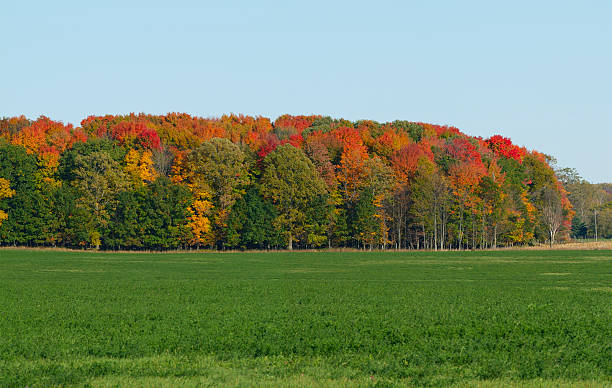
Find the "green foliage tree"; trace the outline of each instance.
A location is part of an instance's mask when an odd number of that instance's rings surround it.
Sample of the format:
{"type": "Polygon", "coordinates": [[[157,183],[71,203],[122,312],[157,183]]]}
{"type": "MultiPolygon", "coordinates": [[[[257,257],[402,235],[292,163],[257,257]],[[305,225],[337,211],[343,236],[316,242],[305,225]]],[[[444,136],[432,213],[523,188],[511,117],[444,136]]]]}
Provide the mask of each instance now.
{"type": "Polygon", "coordinates": [[[8,213],[8,217],[0,227],[0,241],[5,244],[22,245],[41,245],[46,243],[49,239],[47,226],[52,218],[45,200],[37,185],[36,177],[38,169],[38,164],[35,156],[27,153],[23,146],[15,146],[0,140],[0,177],[9,181],[11,188],[15,193],[11,196],[0,201],[0,207],[8,213]]]}
{"type": "Polygon", "coordinates": [[[360,189],[357,201],[351,209],[351,225],[353,238],[362,246],[369,246],[370,249],[376,245],[384,246],[387,242],[387,215],[385,212],[385,204],[390,198],[395,180],[391,168],[384,163],[382,159],[377,157],[367,160],[364,165],[366,173],[360,189]]]}
{"type": "Polygon", "coordinates": [[[304,240],[304,234],[314,233],[308,226],[306,210],[310,208],[316,198],[327,196],[327,191],[325,183],[318,174],[315,166],[301,150],[290,145],[281,145],[265,157],[264,162],[265,168],[261,179],[262,194],[273,202],[278,212],[275,222],[275,226],[285,237],[288,249],[293,249],[293,241],[299,239],[304,240]]]}
{"type": "Polygon", "coordinates": [[[105,247],[113,249],[163,249],[176,248],[186,241],[187,233],[186,223],[187,209],[190,203],[190,195],[187,189],[173,183],[167,178],[162,176],[149,185],[131,190],[120,192],[117,197],[117,204],[112,217],[103,235],[105,247]]]}
{"type": "Polygon", "coordinates": [[[226,242],[227,246],[243,249],[267,249],[278,246],[281,242],[281,237],[273,225],[274,221],[277,217],[278,213],[276,209],[270,201],[264,199],[257,185],[251,185],[246,191],[245,195],[237,200],[233,207],[227,223],[226,242]]]}
{"type": "Polygon", "coordinates": [[[63,184],[51,193],[49,201],[50,211],[53,215],[48,226],[51,232],[51,241],[53,245],[72,247],[83,247],[87,245],[90,238],[87,226],[91,223],[91,214],[83,206],[78,206],[79,192],[75,187],[67,184],[63,184]]]}
{"type": "Polygon", "coordinates": [[[99,139],[92,139],[83,143],[76,143],[72,148],[65,151],[61,156],[59,161],[58,174],[63,181],[71,182],[77,178],[75,174],[79,165],[77,161],[77,158],[91,155],[93,153],[101,153],[105,154],[111,159],[120,164],[124,161],[127,151],[125,148],[121,147],[114,142],[104,138],[99,139]]]}
{"type": "Polygon", "coordinates": [[[214,138],[209,141],[203,143],[189,154],[187,165],[192,174],[192,184],[201,191],[211,193],[215,212],[213,220],[218,232],[216,238],[218,242],[223,241],[223,233],[229,213],[236,200],[244,194],[244,188],[250,181],[247,158],[239,146],[224,138],[214,138]]]}
{"type": "Polygon", "coordinates": [[[79,192],[78,204],[88,211],[90,218],[88,223],[89,243],[97,248],[101,246],[101,233],[106,228],[117,202],[117,195],[129,187],[129,180],[118,163],[107,153],[100,151],[96,151],[86,155],[79,154],[75,157],[73,174],[75,178],[71,183],[79,192]]]}
{"type": "Polygon", "coordinates": [[[376,216],[377,210],[374,201],[375,197],[372,188],[365,188],[360,193],[357,201],[352,209],[351,216],[351,233],[353,238],[358,244],[358,246],[364,247],[369,246],[370,250],[376,243],[380,242],[380,223],[376,216]]]}

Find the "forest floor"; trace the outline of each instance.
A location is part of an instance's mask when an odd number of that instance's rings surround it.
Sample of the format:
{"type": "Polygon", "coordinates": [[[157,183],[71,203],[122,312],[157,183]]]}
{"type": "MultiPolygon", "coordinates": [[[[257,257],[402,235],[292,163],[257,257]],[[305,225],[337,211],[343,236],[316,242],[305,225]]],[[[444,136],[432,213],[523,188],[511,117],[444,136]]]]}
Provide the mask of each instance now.
{"type": "Polygon", "coordinates": [[[0,386],[30,387],[65,386],[115,387],[286,386],[457,386],[612,387],[612,250],[512,250],[461,252],[333,252],[203,253],[129,254],[83,251],[0,249],[0,386]]]}

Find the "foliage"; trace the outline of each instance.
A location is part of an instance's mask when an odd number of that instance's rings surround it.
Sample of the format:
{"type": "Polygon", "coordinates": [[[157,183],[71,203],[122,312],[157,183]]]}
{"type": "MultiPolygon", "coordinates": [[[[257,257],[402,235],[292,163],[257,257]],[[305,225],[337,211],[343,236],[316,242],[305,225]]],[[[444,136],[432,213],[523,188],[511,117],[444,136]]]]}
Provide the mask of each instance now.
{"type": "Polygon", "coordinates": [[[264,159],[264,170],[261,180],[262,184],[261,191],[265,198],[270,199],[278,211],[278,215],[274,222],[278,231],[285,235],[288,248],[293,249],[293,241],[307,241],[316,238],[317,229],[312,221],[326,222],[323,220],[308,220],[308,214],[318,198],[325,198],[327,191],[325,183],[318,174],[314,165],[301,150],[291,145],[283,145],[278,147],[264,159]],[[313,234],[309,239],[308,235],[313,234]]]}
{"type": "Polygon", "coordinates": [[[25,148],[7,143],[0,140],[0,178],[10,182],[10,189],[14,194],[0,201],[0,205],[8,216],[0,226],[0,243],[7,245],[34,245],[50,243],[48,239],[47,226],[53,218],[42,192],[43,188],[38,183],[36,178],[39,167],[36,156],[27,152],[25,148]]]}
{"type": "Polygon", "coordinates": [[[309,248],[326,246],[428,249],[470,249],[561,241],[574,237],[610,236],[610,190],[593,189],[570,170],[555,172],[551,157],[514,145],[510,140],[497,134],[486,140],[465,135],[455,127],[404,121],[381,123],[369,120],[351,121],[320,116],[280,116],[273,122],[268,118],[231,114],[216,118],[201,118],[182,113],[155,115],[134,114],[89,116],[76,127],[43,117],[31,121],[23,116],[0,119],[0,178],[8,180],[15,195],[1,199],[0,245],[38,245],[144,249],[165,249],[178,246],[245,249],[294,247],[309,248]],[[138,229],[139,220],[155,205],[146,197],[161,178],[169,178],[169,195],[178,195],[177,186],[187,190],[189,199],[167,198],[182,209],[173,213],[184,218],[171,221],[182,229],[170,237],[157,227],[138,229]],[[560,223],[552,238],[546,202],[554,196],[560,204],[560,223]]]}
{"type": "Polygon", "coordinates": [[[216,235],[205,239],[199,237],[198,239],[211,245],[218,242],[222,241],[227,219],[231,208],[237,199],[243,195],[243,187],[249,183],[249,176],[248,167],[244,153],[239,147],[227,139],[214,138],[209,141],[203,143],[188,155],[184,167],[188,173],[187,182],[195,197],[195,201],[191,210],[194,234],[209,234],[211,229],[207,224],[205,217],[215,225],[216,235]]]}
{"type": "Polygon", "coordinates": [[[567,197],[570,202],[575,213],[572,226],[572,237],[579,238],[592,238],[597,240],[599,238],[612,238],[612,186],[609,184],[592,184],[583,179],[575,169],[567,168],[555,171],[560,180],[567,192],[567,197]]]}
{"type": "Polygon", "coordinates": [[[499,135],[495,135],[485,141],[489,148],[496,153],[507,158],[514,159],[521,162],[526,153],[526,150],[515,145],[514,145],[510,139],[499,135]]]}
{"type": "Polygon", "coordinates": [[[247,189],[246,194],[235,203],[229,218],[227,231],[226,244],[228,247],[244,249],[269,249],[272,247],[278,247],[283,244],[281,234],[273,226],[274,222],[278,216],[278,211],[274,205],[270,201],[263,198],[260,187],[253,185],[247,189]]]}
{"type": "MultiPolygon", "coordinates": [[[[15,194],[15,190],[11,189],[10,184],[10,183],[7,179],[1,178],[0,179],[0,200],[13,197],[15,194]]],[[[2,210],[0,208],[0,227],[2,223],[2,222],[8,218],[8,214],[2,210]]]]}
{"type": "Polygon", "coordinates": [[[119,194],[114,216],[109,222],[104,235],[105,247],[112,249],[161,249],[176,248],[182,245],[188,230],[185,224],[187,210],[187,206],[190,202],[190,195],[186,188],[172,183],[169,179],[162,177],[145,187],[138,187],[133,190],[124,191],[119,194]]]}

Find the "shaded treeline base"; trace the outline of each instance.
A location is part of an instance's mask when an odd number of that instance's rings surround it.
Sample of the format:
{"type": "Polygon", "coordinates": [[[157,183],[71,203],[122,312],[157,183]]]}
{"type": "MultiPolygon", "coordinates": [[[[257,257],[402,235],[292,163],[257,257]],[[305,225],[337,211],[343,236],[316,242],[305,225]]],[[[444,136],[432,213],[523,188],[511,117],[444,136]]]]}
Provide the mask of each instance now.
{"type": "MultiPolygon", "coordinates": [[[[0,248],[1,250],[64,252],[112,253],[119,254],[140,254],[144,253],[151,254],[178,254],[182,253],[191,254],[223,254],[252,253],[256,254],[297,252],[304,253],[352,253],[365,252],[380,253],[384,252],[405,253],[411,253],[416,251],[412,249],[401,249],[391,248],[383,249],[379,248],[369,249],[344,247],[332,248],[305,248],[298,251],[290,251],[285,248],[273,249],[229,249],[221,250],[201,248],[199,249],[192,248],[184,249],[160,249],[154,250],[148,249],[110,250],[87,248],[52,247],[46,246],[35,247],[19,246],[6,246],[0,248]]],[[[576,251],[581,250],[587,251],[598,250],[612,250],[612,240],[586,241],[580,241],[575,240],[555,244],[551,247],[547,244],[514,246],[510,247],[500,247],[493,249],[482,249],[477,251],[484,252],[512,251],[531,250],[544,250],[548,251],[561,250],[572,250],[576,251]]],[[[462,252],[466,250],[453,249],[437,250],[428,250],[422,249],[417,252],[462,252]]]]}
{"type": "Polygon", "coordinates": [[[253,254],[118,254],[94,252],[57,252],[37,250],[2,250],[0,278],[0,386],[194,386],[203,385],[272,386],[345,385],[472,386],[609,386],[612,381],[612,347],[610,343],[612,314],[612,251],[399,252],[308,252],[253,254]]]}
{"type": "Polygon", "coordinates": [[[453,127],[401,121],[380,124],[372,121],[355,122],[318,116],[282,116],[273,123],[267,118],[230,115],[215,119],[206,119],[173,113],[164,116],[140,115],[88,117],[76,128],[42,117],[34,122],[23,117],[0,120],[0,245],[99,247],[106,249],[169,249],[184,248],[247,249],[340,247],[422,249],[481,249],[567,240],[574,212],[565,191],[543,154],[516,146],[501,136],[484,139],[468,136],[453,127]]]}

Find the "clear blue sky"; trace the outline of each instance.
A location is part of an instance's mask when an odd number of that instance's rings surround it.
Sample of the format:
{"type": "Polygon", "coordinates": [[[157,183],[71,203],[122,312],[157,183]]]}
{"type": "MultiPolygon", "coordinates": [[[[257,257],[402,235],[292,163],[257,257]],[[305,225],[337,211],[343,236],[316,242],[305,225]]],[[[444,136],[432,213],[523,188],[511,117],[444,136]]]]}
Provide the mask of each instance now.
{"type": "Polygon", "coordinates": [[[512,138],[516,143],[556,156],[561,166],[575,167],[585,178],[595,182],[612,181],[612,1],[397,1],[214,1],[148,1],[115,1],[95,2],[83,1],[12,1],[2,5],[0,29],[0,116],[25,115],[32,118],[42,115],[77,124],[89,114],[143,112],[156,114],[177,111],[208,117],[229,113],[260,114],[273,119],[282,114],[322,114],[354,120],[367,118],[385,122],[400,119],[454,125],[469,134],[486,137],[498,133],[512,138]]]}

